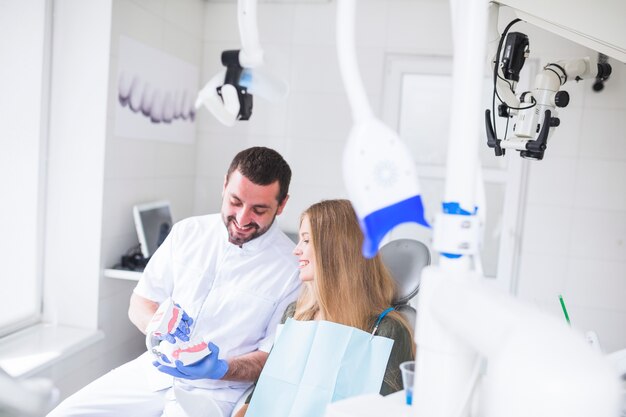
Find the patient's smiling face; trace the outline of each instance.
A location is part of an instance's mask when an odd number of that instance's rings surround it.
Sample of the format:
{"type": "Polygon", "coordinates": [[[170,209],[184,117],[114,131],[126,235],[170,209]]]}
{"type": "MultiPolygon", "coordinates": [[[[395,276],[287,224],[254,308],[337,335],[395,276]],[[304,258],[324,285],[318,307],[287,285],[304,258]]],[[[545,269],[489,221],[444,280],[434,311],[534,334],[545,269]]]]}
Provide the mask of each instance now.
{"type": "Polygon", "coordinates": [[[314,281],[315,271],[315,256],[313,246],[311,239],[311,228],[309,219],[306,214],[302,219],[299,232],[299,241],[293,252],[294,255],[298,257],[299,261],[300,278],[302,282],[314,281]]]}

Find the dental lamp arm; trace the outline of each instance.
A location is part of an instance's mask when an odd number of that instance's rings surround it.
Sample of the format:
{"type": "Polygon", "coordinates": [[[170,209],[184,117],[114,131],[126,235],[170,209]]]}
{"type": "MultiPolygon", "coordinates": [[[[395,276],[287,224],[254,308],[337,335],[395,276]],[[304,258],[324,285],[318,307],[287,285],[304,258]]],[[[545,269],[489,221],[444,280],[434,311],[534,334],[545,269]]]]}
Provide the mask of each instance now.
{"type": "Polygon", "coordinates": [[[257,23],[257,0],[238,0],[238,22],[242,46],[241,50],[228,50],[222,52],[221,61],[226,68],[211,78],[199,93],[194,106],[198,108],[204,104],[209,111],[223,124],[230,127],[234,125],[237,120],[248,120],[252,113],[253,99],[252,94],[248,93],[248,88],[240,84],[241,76],[245,68],[251,69],[263,65],[263,51],[259,42],[257,23]]]}
{"type": "Polygon", "coordinates": [[[226,68],[211,78],[198,95],[195,105],[196,109],[204,104],[211,113],[222,123],[227,126],[233,126],[237,120],[248,120],[252,114],[253,102],[253,95],[257,95],[269,101],[281,101],[287,96],[289,88],[286,82],[262,70],[264,53],[260,45],[257,24],[257,0],[238,0],[238,21],[242,48],[238,50],[228,50],[222,52],[221,61],[226,68]]]}
{"type": "Polygon", "coordinates": [[[257,0],[238,0],[238,22],[242,48],[239,53],[239,61],[242,67],[247,68],[254,68],[263,64],[263,57],[264,53],[259,41],[257,21],[257,0]]]}
{"type": "Polygon", "coordinates": [[[373,117],[373,112],[366,94],[364,86],[358,67],[358,63],[355,46],[356,44],[354,36],[355,30],[355,16],[356,2],[348,1],[344,1],[338,4],[337,17],[337,51],[341,77],[352,112],[353,120],[357,123],[373,117]]]}

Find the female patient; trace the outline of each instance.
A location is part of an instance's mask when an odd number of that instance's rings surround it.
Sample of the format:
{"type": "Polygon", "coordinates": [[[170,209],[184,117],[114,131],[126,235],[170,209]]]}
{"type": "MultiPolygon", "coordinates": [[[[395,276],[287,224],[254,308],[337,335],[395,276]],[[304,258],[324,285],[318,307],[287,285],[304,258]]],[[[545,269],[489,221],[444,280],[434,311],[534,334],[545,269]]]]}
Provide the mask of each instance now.
{"type": "MultiPolygon", "coordinates": [[[[348,200],[328,200],[314,204],[302,213],[299,234],[299,242],[294,251],[299,260],[300,278],[304,285],[299,299],[288,307],[283,317],[283,322],[290,317],[299,320],[326,320],[357,328],[371,333],[380,314],[392,305],[395,289],[395,283],[378,255],[371,259],[365,259],[361,253],[363,238],[355,212],[348,200]]],[[[400,362],[414,359],[414,349],[412,331],[399,313],[392,311],[383,318],[375,334],[395,340],[393,346],[380,393],[384,395],[403,389],[399,367],[400,362]]],[[[247,405],[237,413],[237,417],[242,417],[247,409],[247,405]]]]}

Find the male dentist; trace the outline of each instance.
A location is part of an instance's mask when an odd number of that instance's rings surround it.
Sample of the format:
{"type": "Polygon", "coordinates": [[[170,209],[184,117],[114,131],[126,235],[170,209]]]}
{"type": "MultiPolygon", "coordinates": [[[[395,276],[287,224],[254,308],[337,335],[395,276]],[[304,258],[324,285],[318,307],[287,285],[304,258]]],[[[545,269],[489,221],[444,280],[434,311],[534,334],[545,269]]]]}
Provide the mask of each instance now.
{"type": "Polygon", "coordinates": [[[132,322],[143,332],[161,303],[170,298],[180,305],[192,320],[183,322],[177,333],[179,339],[204,337],[209,340],[212,353],[197,363],[187,366],[170,367],[153,363],[155,358],[148,352],[101,377],[68,398],[50,413],[49,417],[72,416],[225,416],[229,416],[238,398],[258,378],[272,344],[275,330],[287,306],[298,297],[299,283],[296,259],[291,255],[294,245],[275,223],[276,216],[281,214],[287,202],[291,171],[285,160],[275,150],[254,146],[235,155],[226,175],[223,188],[221,213],[188,218],[176,224],[149,262],[131,297],[129,315],[132,322]],[[186,334],[185,324],[190,324],[190,333],[186,334]]]}

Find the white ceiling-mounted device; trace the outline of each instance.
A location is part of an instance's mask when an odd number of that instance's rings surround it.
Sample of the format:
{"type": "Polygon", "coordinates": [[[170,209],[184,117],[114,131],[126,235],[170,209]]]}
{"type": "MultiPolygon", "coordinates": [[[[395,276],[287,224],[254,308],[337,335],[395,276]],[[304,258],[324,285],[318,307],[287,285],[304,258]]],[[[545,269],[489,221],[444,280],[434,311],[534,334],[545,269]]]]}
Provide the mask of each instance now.
{"type": "Polygon", "coordinates": [[[428,227],[424,212],[415,164],[406,145],[395,132],[375,117],[369,103],[357,65],[354,35],[356,0],[340,0],[338,4],[337,21],[337,48],[340,71],[352,112],[354,123],[344,150],[343,163],[343,175],[349,197],[358,216],[364,236],[363,253],[365,257],[371,258],[377,253],[380,243],[388,232],[401,223],[414,222],[428,227]]]}
{"type": "Polygon", "coordinates": [[[284,99],[288,93],[288,86],[286,82],[263,70],[264,52],[259,41],[257,22],[257,0],[238,0],[238,23],[242,47],[238,50],[227,50],[222,52],[221,61],[226,68],[212,77],[199,93],[195,103],[196,109],[203,105],[222,123],[227,126],[233,126],[237,120],[248,120],[252,114],[253,104],[253,94],[271,101],[278,101],[284,99]]]}

